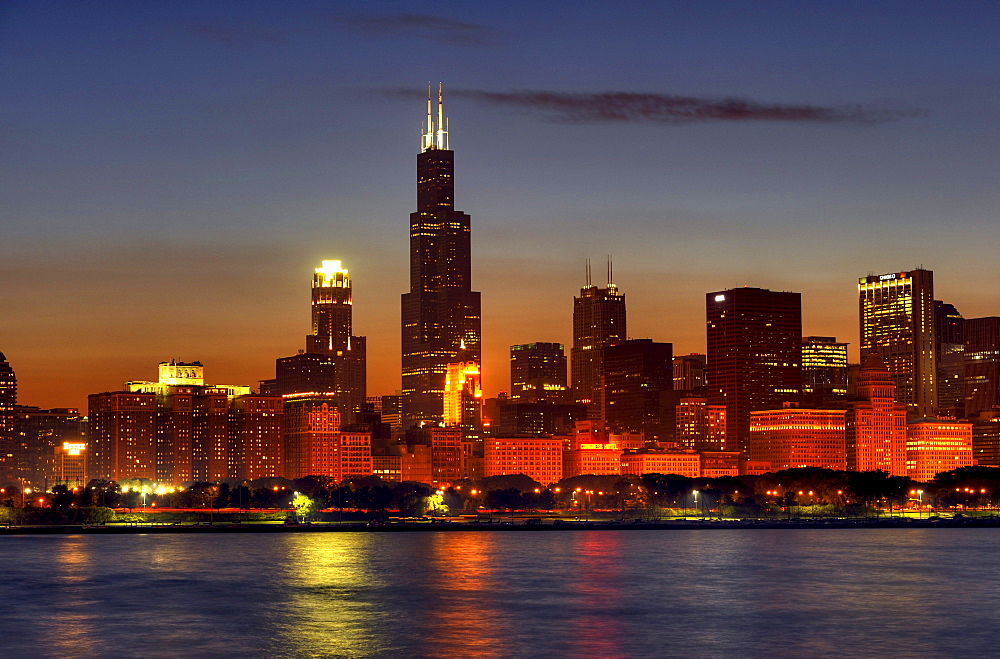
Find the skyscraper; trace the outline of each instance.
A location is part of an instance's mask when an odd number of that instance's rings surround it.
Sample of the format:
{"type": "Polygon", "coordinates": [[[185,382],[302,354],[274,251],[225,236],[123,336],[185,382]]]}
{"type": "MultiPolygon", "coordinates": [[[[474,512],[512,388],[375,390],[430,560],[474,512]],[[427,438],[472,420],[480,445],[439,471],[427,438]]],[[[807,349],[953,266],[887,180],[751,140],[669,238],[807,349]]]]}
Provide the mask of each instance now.
{"type": "Polygon", "coordinates": [[[982,413],[987,413],[993,415],[1000,414],[1000,317],[993,316],[980,318],[966,319],[964,329],[965,346],[964,353],[965,368],[964,372],[965,386],[965,414],[969,417],[982,413]]]}
{"type": "Polygon", "coordinates": [[[560,402],[565,401],[567,390],[567,364],[563,343],[536,342],[528,344],[511,345],[510,353],[511,400],[527,402],[549,401],[560,402]]]}
{"type": "Polygon", "coordinates": [[[707,384],[709,404],[726,406],[726,443],[747,454],[751,411],[781,408],[784,402],[798,400],[802,384],[801,357],[801,294],[792,292],[775,292],[765,289],[745,287],[710,293],[706,297],[707,323],[707,384]]]}
{"type": "Polygon", "coordinates": [[[934,303],[935,325],[935,357],[937,364],[937,385],[938,394],[937,409],[945,415],[960,418],[964,416],[965,383],[964,378],[964,319],[954,305],[935,299],[934,303]]]}
{"type": "Polygon", "coordinates": [[[848,344],[836,341],[835,337],[808,336],[802,338],[802,359],[803,393],[817,401],[847,394],[848,376],[848,344]]]}
{"type": "Polygon", "coordinates": [[[854,471],[866,471],[881,470],[896,476],[906,476],[906,406],[896,402],[896,386],[887,366],[878,352],[870,352],[857,375],[856,391],[858,400],[853,402],[845,418],[847,469],[854,471]]]}
{"type": "Polygon", "coordinates": [[[661,411],[661,395],[673,389],[673,344],[654,342],[650,339],[634,339],[604,348],[603,365],[604,424],[612,432],[643,433],[647,440],[662,439],[668,431],[665,417],[669,415],[672,432],[674,414],[664,415],[661,411]]]}
{"type": "Polygon", "coordinates": [[[612,282],[612,274],[610,260],[608,264],[608,282],[606,288],[600,288],[591,283],[590,266],[588,261],[586,286],[581,289],[580,296],[574,298],[573,329],[573,345],[571,349],[571,383],[576,401],[590,406],[592,418],[597,418],[601,414],[603,403],[602,384],[604,348],[616,345],[626,340],[627,334],[625,297],[612,282]]]}
{"type": "Polygon", "coordinates": [[[444,415],[444,397],[446,374],[450,363],[471,361],[481,364],[481,312],[480,293],[471,290],[471,259],[470,216],[454,209],[454,153],[449,146],[449,133],[443,110],[443,95],[439,86],[436,118],[433,114],[429,88],[428,93],[426,130],[423,135],[421,152],[417,156],[417,210],[410,215],[410,291],[401,296],[402,381],[404,424],[441,423],[444,415]]]}
{"type": "Polygon", "coordinates": [[[13,483],[17,477],[15,423],[15,410],[17,399],[17,380],[13,369],[2,352],[0,352],[0,484],[13,483]]]}
{"type": "Polygon", "coordinates": [[[927,417],[934,414],[937,403],[937,368],[935,354],[935,337],[933,271],[917,269],[912,271],[866,276],[858,280],[861,347],[861,360],[863,364],[871,352],[878,352],[883,358],[896,385],[896,398],[907,406],[910,417],[927,417]]]}

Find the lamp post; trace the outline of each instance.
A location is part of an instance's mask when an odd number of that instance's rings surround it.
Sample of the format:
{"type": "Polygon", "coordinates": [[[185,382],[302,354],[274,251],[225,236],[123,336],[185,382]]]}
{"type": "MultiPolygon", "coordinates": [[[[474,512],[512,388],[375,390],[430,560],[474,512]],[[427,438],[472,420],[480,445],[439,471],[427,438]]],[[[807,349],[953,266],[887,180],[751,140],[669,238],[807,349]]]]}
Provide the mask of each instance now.
{"type": "Polygon", "coordinates": [[[694,506],[696,510],[696,518],[700,517],[700,510],[698,502],[698,498],[699,490],[693,490],[694,506]]]}

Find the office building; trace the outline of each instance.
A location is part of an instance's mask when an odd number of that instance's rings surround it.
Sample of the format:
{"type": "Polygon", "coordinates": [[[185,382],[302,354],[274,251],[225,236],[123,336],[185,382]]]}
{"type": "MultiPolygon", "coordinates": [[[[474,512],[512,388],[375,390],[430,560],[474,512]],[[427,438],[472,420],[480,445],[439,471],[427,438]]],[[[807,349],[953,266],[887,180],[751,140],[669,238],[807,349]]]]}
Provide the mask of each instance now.
{"type": "Polygon", "coordinates": [[[15,409],[17,402],[17,379],[14,371],[4,354],[0,351],[0,484],[15,484],[19,475],[16,460],[15,409]]]}
{"type": "MultiPolygon", "coordinates": [[[[87,443],[86,417],[74,408],[41,409],[33,406],[15,406],[15,456],[18,473],[24,484],[38,490],[42,490],[57,482],[58,465],[60,450],[65,444],[78,445],[87,443]]],[[[69,456],[70,463],[80,456],[69,456]]]]}
{"type": "Polygon", "coordinates": [[[606,426],[612,432],[642,433],[648,440],[656,440],[665,436],[667,429],[661,406],[662,394],[673,389],[673,365],[672,344],[655,342],[650,339],[631,339],[603,348],[603,419],[606,426]]]}
{"type": "Polygon", "coordinates": [[[604,349],[627,340],[625,295],[619,292],[611,277],[611,265],[609,260],[608,269],[608,282],[606,288],[600,288],[591,283],[589,261],[587,265],[587,285],[581,289],[580,296],[574,298],[573,324],[573,344],[571,350],[571,382],[576,402],[589,405],[592,418],[598,418],[603,410],[603,367],[604,349]]]}
{"type": "Polygon", "coordinates": [[[847,469],[853,471],[870,471],[881,470],[895,476],[906,476],[906,406],[895,399],[896,384],[888,368],[878,352],[870,352],[858,373],[855,387],[857,400],[851,403],[845,418],[846,454],[847,469]]]}
{"type": "Polygon", "coordinates": [[[726,406],[726,442],[732,450],[748,451],[750,411],[781,408],[785,402],[798,400],[802,384],[801,357],[801,295],[793,292],[778,292],[757,288],[738,288],[707,294],[707,383],[709,404],[726,406]]]}
{"type": "Polygon", "coordinates": [[[436,119],[428,92],[426,131],[423,136],[421,152],[417,156],[417,210],[410,215],[410,291],[401,298],[402,372],[402,406],[405,425],[439,424],[444,418],[444,393],[448,364],[463,361],[482,363],[480,340],[481,332],[481,309],[480,294],[471,290],[471,261],[470,216],[455,209],[454,152],[450,149],[448,127],[444,118],[442,94],[439,87],[436,119]]]}
{"type": "Polygon", "coordinates": [[[665,474],[673,474],[695,478],[701,477],[701,456],[697,451],[690,449],[639,449],[632,451],[624,451],[621,456],[621,474],[639,476],[652,473],[665,474]]]}
{"type": "Polygon", "coordinates": [[[802,362],[803,396],[815,403],[846,396],[848,387],[848,344],[836,341],[835,337],[808,336],[802,338],[802,362]]]}
{"type": "Polygon", "coordinates": [[[938,473],[974,465],[973,454],[972,423],[925,418],[908,423],[906,429],[906,476],[920,483],[930,483],[938,473]]]}
{"type": "Polygon", "coordinates": [[[709,405],[707,397],[688,395],[680,398],[675,407],[675,428],[674,441],[682,447],[700,450],[723,451],[731,451],[726,435],[726,405],[709,405]]]}
{"type": "Polygon", "coordinates": [[[779,410],[751,411],[749,461],[770,463],[770,471],[798,468],[814,467],[844,471],[846,467],[845,427],[846,410],[828,409],[807,409],[787,407],[779,410]]]}
{"type": "Polygon", "coordinates": [[[968,417],[982,413],[991,413],[1000,409],[1000,316],[966,319],[964,325],[965,351],[964,349],[965,413],[968,417]]]}
{"type": "Polygon", "coordinates": [[[487,438],[484,442],[484,476],[524,474],[545,486],[559,481],[563,478],[562,465],[562,457],[564,440],[560,438],[487,438]]]}
{"type": "Polygon", "coordinates": [[[935,333],[933,271],[919,269],[911,271],[866,276],[859,279],[859,308],[862,364],[871,352],[879,352],[895,382],[897,400],[905,404],[910,418],[928,417],[934,414],[937,406],[937,363],[935,355],[935,333]]]}
{"type": "Polygon", "coordinates": [[[334,398],[323,399],[312,394],[300,397],[291,396],[284,399],[284,477],[292,479],[310,476],[326,476],[338,483],[346,478],[361,477],[372,474],[371,432],[342,430],[340,412],[334,398]]]}
{"type": "Polygon", "coordinates": [[[936,299],[934,305],[935,327],[935,357],[937,365],[937,409],[940,415],[952,418],[962,418],[965,414],[964,406],[965,400],[964,355],[965,344],[964,337],[964,319],[954,306],[936,299]]]}
{"type": "Polygon", "coordinates": [[[512,345],[510,351],[511,400],[530,403],[545,401],[552,402],[565,402],[568,394],[567,377],[567,361],[563,344],[547,342],[536,342],[528,344],[512,345]]]}
{"type": "Polygon", "coordinates": [[[692,353],[687,355],[681,355],[673,357],[673,389],[676,391],[703,392],[706,385],[705,373],[706,369],[706,358],[705,354],[692,353]]]}
{"type": "Polygon", "coordinates": [[[973,455],[974,464],[982,466],[1000,467],[1000,408],[994,408],[993,410],[980,412],[970,416],[968,421],[972,423],[972,433],[973,455]]]}

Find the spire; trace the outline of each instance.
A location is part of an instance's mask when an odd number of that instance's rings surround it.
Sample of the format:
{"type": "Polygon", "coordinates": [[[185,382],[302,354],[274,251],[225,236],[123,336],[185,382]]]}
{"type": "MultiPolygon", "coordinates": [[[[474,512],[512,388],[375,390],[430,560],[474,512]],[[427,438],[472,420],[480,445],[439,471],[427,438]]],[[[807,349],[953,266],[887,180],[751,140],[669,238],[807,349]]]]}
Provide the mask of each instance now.
{"type": "Polygon", "coordinates": [[[435,119],[432,107],[432,92],[431,85],[428,81],[427,108],[427,118],[422,139],[422,151],[433,149],[449,149],[449,120],[444,116],[443,105],[443,83],[439,82],[437,115],[435,119]]]}

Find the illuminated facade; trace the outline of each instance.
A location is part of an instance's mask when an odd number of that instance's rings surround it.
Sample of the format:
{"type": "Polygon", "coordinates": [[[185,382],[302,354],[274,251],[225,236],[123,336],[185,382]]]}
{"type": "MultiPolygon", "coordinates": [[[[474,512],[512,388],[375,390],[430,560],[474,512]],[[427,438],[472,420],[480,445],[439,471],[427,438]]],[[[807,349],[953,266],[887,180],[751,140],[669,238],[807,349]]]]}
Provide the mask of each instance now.
{"type": "Polygon", "coordinates": [[[868,471],[881,470],[895,476],[906,476],[906,406],[895,399],[895,383],[885,363],[877,352],[871,352],[858,372],[856,384],[856,400],[849,407],[845,419],[847,469],[854,471],[868,471]]]}
{"type": "Polygon", "coordinates": [[[487,438],[484,442],[484,476],[524,474],[545,486],[563,479],[562,460],[564,440],[560,438],[487,438]]]}
{"type": "Polygon", "coordinates": [[[701,458],[699,452],[689,449],[669,449],[663,450],[642,449],[635,451],[626,451],[621,456],[621,474],[639,476],[652,473],[681,475],[697,479],[701,474],[701,458]]]}
{"type": "Polygon", "coordinates": [[[442,95],[439,87],[437,117],[433,116],[429,92],[428,97],[426,130],[422,140],[422,149],[417,158],[417,209],[410,217],[410,291],[401,297],[402,370],[402,408],[405,425],[443,422],[445,384],[448,364],[463,361],[473,361],[481,365],[481,311],[480,294],[471,290],[471,265],[470,216],[454,209],[454,153],[449,147],[449,133],[443,113],[442,95]]]}
{"type": "Polygon", "coordinates": [[[263,395],[249,394],[232,398],[229,402],[228,416],[229,462],[229,475],[240,480],[254,480],[259,478],[280,477],[285,474],[284,461],[284,439],[283,434],[284,402],[280,397],[263,395]]]}
{"type": "Polygon", "coordinates": [[[802,366],[803,394],[820,400],[847,395],[848,377],[848,343],[839,342],[833,337],[809,336],[802,339],[802,366]]]}
{"type": "Polygon", "coordinates": [[[934,303],[935,327],[935,357],[937,365],[937,408],[940,414],[960,419],[965,413],[964,342],[964,319],[954,306],[936,299],[934,303]]]}
{"type": "Polygon", "coordinates": [[[480,365],[475,361],[449,363],[447,366],[444,395],[444,415],[443,422],[446,427],[459,427],[470,435],[478,435],[481,430],[482,408],[482,395],[480,365]]]}
{"type": "Polygon", "coordinates": [[[431,484],[436,487],[445,487],[463,477],[463,433],[461,429],[456,427],[448,428],[432,428],[426,430],[431,448],[432,474],[431,484]]]}
{"type": "Polygon", "coordinates": [[[858,280],[862,363],[873,352],[878,352],[884,360],[895,383],[897,400],[905,404],[910,417],[926,417],[934,414],[937,406],[937,366],[935,354],[935,336],[933,271],[918,269],[913,271],[866,276],[858,280]]]}
{"type": "Polygon", "coordinates": [[[0,353],[0,484],[12,484],[16,482],[18,475],[16,460],[15,411],[17,400],[17,382],[15,372],[3,353],[0,353]]]}
{"type": "Polygon", "coordinates": [[[621,473],[621,461],[622,449],[609,434],[601,422],[597,420],[583,420],[576,423],[574,430],[565,440],[565,449],[563,455],[563,479],[581,475],[617,475],[621,473]]]}
{"type": "Polygon", "coordinates": [[[511,400],[530,403],[546,401],[553,402],[563,402],[568,398],[567,373],[567,361],[563,344],[544,342],[537,342],[528,344],[512,345],[510,351],[511,400]]]}
{"type": "Polygon", "coordinates": [[[50,484],[57,481],[58,465],[58,452],[64,443],[79,444],[86,442],[86,417],[74,408],[42,409],[30,406],[16,406],[15,411],[15,454],[19,475],[26,485],[36,489],[44,489],[46,482],[50,484]]]}
{"type": "Polygon", "coordinates": [[[157,406],[156,393],[121,391],[88,395],[89,443],[91,450],[91,472],[93,477],[118,481],[128,478],[145,478],[157,481],[157,406]]]}
{"type": "Polygon", "coordinates": [[[693,396],[680,397],[675,409],[675,440],[680,446],[701,450],[725,451],[729,449],[726,436],[726,407],[722,405],[709,405],[707,397],[693,396]]]}
{"type": "Polygon", "coordinates": [[[972,424],[973,459],[976,465],[1000,467],[1000,407],[990,411],[985,411],[974,414],[968,419],[972,424]]]}
{"type": "Polygon", "coordinates": [[[654,342],[650,339],[631,339],[603,348],[603,410],[602,417],[607,428],[613,432],[643,433],[648,440],[656,440],[666,435],[666,418],[661,412],[661,396],[673,389],[673,344],[654,342]]]}
{"type": "Polygon", "coordinates": [[[576,402],[590,406],[590,415],[595,419],[603,412],[603,371],[604,348],[616,345],[626,340],[627,336],[625,297],[611,280],[611,267],[609,262],[607,288],[600,288],[590,283],[590,267],[588,261],[587,272],[587,284],[574,299],[573,326],[573,344],[571,350],[571,382],[576,402]]]}
{"type": "Polygon", "coordinates": [[[782,409],[751,412],[749,460],[769,463],[771,471],[795,468],[814,467],[844,471],[846,467],[845,425],[846,410],[786,408],[782,409]]]}
{"type": "Polygon", "coordinates": [[[970,417],[982,413],[1000,413],[1000,317],[994,316],[980,318],[966,319],[964,326],[965,341],[964,360],[965,402],[965,414],[970,417]]]}
{"type": "Polygon", "coordinates": [[[710,293],[706,295],[707,325],[707,384],[709,404],[726,406],[726,441],[731,449],[747,452],[749,445],[750,411],[781,408],[786,401],[798,401],[802,384],[801,357],[801,297],[799,293],[773,291],[757,288],[740,288],[710,293]]]}
{"type": "Polygon", "coordinates": [[[66,441],[54,448],[54,455],[52,477],[50,482],[54,485],[62,484],[71,487],[84,487],[88,483],[87,444],[83,441],[66,441]]]}
{"type": "Polygon", "coordinates": [[[906,476],[920,483],[927,483],[933,480],[937,473],[974,465],[973,454],[972,424],[928,418],[908,423],[906,430],[906,476]]]}
{"type": "Polygon", "coordinates": [[[286,478],[293,479],[308,476],[328,476],[338,483],[346,478],[367,476],[372,474],[371,434],[367,432],[351,432],[342,430],[340,413],[335,399],[331,398],[324,400],[316,396],[305,396],[298,398],[291,396],[284,400],[284,474],[286,478]]]}

